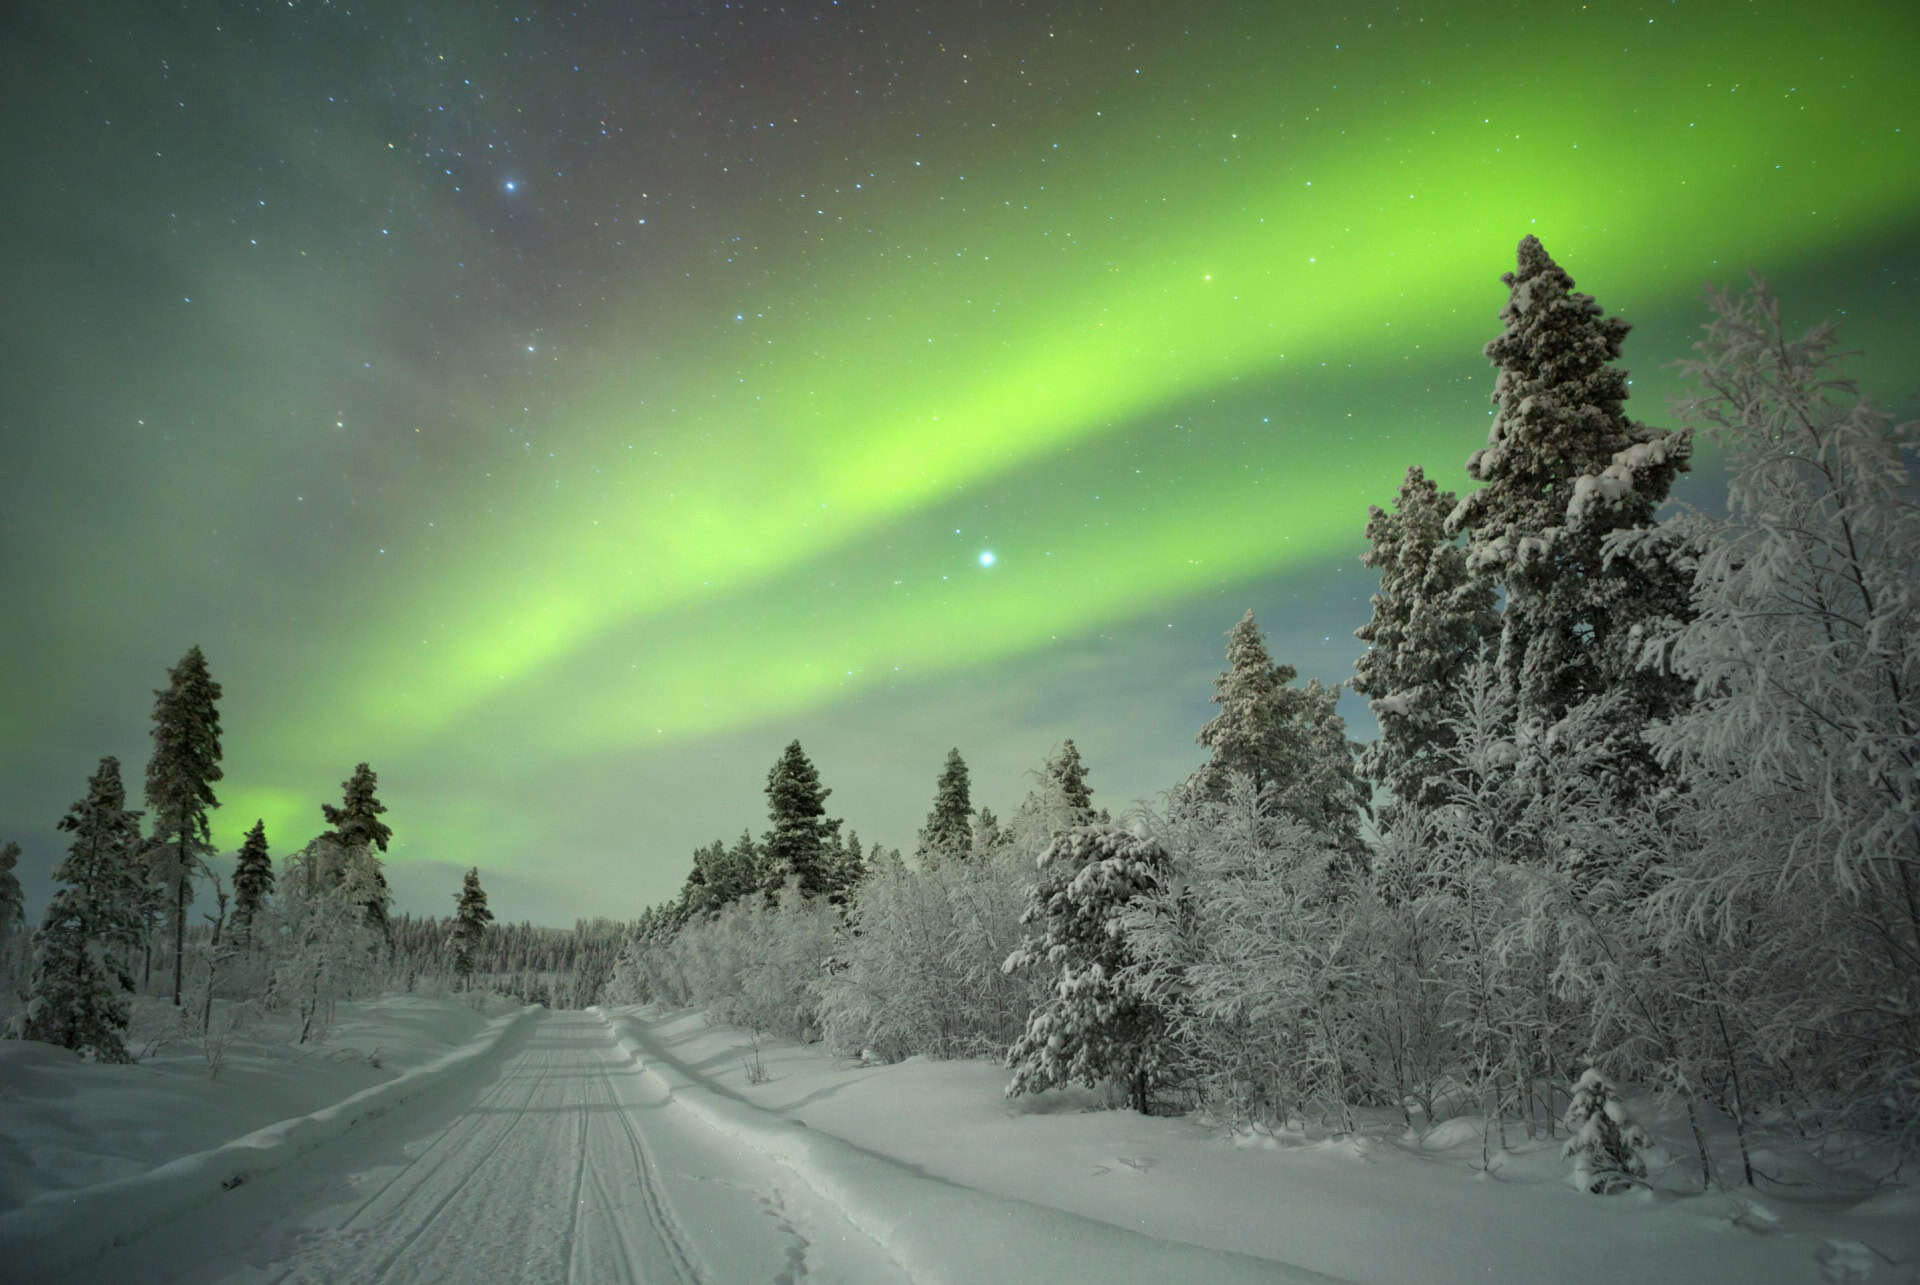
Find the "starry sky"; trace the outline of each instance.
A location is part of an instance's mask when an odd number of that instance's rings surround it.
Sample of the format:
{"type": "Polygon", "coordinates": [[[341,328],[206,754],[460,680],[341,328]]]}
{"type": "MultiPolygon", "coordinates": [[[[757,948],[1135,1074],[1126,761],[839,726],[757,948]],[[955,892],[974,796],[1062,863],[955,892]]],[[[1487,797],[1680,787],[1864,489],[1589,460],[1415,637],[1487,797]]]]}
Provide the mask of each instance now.
{"type": "MultiPolygon", "coordinates": [[[[1455,486],[1488,424],[1489,340],[1519,238],[1532,232],[1603,306],[1632,320],[1633,413],[1668,424],[1672,372],[1703,319],[1700,285],[1766,273],[1798,326],[1839,315],[1868,389],[1912,414],[1920,323],[1920,7],[1883,0],[1409,3],[636,2],[618,5],[81,3],[12,5],[0,19],[6,375],[0,382],[0,836],[20,839],[31,914],[45,898],[61,814],[108,752],[139,782],[154,687],[196,642],[224,687],[225,769],[214,833],[228,850],[257,816],[282,854],[324,828],[318,808],[362,758],[381,773],[400,910],[446,912],[465,866],[477,864],[502,919],[627,916],[677,890],[694,845],[763,824],[766,768],[798,736],[853,829],[909,851],[949,745],[973,766],[976,800],[1009,812],[1047,751],[1071,735],[1115,810],[1187,773],[1229,625],[1252,607],[1277,658],[1331,682],[1349,675],[1372,581],[1356,562],[1366,515],[1416,462],[1455,486]]],[[[1709,455],[1683,494],[1708,505],[1720,494],[1709,455]]]]}

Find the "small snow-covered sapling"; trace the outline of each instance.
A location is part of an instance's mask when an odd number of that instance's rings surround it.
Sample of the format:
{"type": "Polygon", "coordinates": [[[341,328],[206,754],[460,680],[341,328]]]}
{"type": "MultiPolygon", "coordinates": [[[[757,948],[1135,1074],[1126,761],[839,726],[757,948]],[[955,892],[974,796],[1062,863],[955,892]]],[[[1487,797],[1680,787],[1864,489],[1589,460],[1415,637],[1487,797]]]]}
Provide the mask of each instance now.
{"type": "Polygon", "coordinates": [[[1646,1153],[1652,1144],[1649,1134],[1626,1112],[1613,1085],[1594,1067],[1584,1071],[1576,1084],[1564,1121],[1570,1135],[1562,1155],[1574,1161],[1573,1178],[1582,1190],[1596,1194],[1612,1194],[1647,1178],[1646,1153]]]}

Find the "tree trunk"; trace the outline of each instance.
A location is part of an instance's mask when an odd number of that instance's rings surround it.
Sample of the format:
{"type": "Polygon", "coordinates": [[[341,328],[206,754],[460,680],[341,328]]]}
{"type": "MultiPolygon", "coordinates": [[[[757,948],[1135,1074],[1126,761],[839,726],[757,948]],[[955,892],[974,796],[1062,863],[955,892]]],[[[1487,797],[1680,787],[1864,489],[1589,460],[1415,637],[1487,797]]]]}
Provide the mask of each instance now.
{"type": "Polygon", "coordinates": [[[187,871],[187,842],[184,826],[179,841],[179,856],[180,864],[177,875],[174,915],[175,940],[173,1004],[177,1007],[181,1006],[184,953],[185,914],[188,888],[187,871]]]}

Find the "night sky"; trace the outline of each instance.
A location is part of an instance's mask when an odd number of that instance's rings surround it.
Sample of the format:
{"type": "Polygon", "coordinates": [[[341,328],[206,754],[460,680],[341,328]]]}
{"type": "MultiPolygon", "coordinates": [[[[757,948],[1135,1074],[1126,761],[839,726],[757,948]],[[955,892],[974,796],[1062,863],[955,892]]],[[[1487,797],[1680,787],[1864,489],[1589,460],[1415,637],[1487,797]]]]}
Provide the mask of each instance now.
{"type": "MultiPolygon", "coordinates": [[[[257,816],[281,855],[325,828],[318,809],[362,758],[380,772],[399,910],[448,912],[462,867],[477,863],[501,919],[629,916],[678,889],[694,845],[764,824],[765,771],[797,736],[862,838],[911,848],[949,745],[974,768],[975,800],[1009,812],[1051,746],[1075,737],[1099,800],[1117,810],[1188,772],[1229,625],[1254,608],[1277,658],[1333,682],[1349,676],[1372,579],[1356,564],[1366,514],[1415,462],[1456,486],[1489,421],[1489,340],[1519,238],[1532,232],[1603,306],[1632,320],[1633,414],[1670,424],[1671,371],[1703,320],[1700,285],[1768,274],[1798,327],[1837,314],[1873,393],[1912,413],[1920,332],[1920,5],[1887,0],[1684,3],[680,3],[505,7],[462,1],[357,5],[25,4],[0,15],[6,372],[0,383],[0,838],[20,839],[31,915],[45,899],[61,816],[102,754],[119,754],[138,792],[154,687],[195,642],[224,686],[225,772],[215,836],[229,850],[257,816]]],[[[1720,487],[1709,455],[1685,494],[1709,504],[1720,487]]]]}

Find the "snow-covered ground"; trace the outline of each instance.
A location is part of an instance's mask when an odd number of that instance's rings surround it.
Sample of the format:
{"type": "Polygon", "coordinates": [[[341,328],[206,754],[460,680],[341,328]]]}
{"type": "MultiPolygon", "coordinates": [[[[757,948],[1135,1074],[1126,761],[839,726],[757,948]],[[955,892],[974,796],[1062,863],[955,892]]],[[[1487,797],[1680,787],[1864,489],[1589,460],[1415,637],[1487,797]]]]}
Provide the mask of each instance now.
{"type": "Polygon", "coordinates": [[[478,1011],[461,1000],[393,997],[346,1009],[329,1049],[297,1056],[265,1039],[235,1046],[219,1079],[208,1081],[200,1056],[160,1055],[135,1067],[89,1067],[45,1046],[0,1042],[0,1262],[8,1279],[144,1280],[747,1280],[1350,1281],[1913,1280],[1920,1254],[1920,1203],[1906,1187],[1854,1193],[1802,1165],[1790,1176],[1813,1184],[1752,1197],[1682,1195],[1677,1180],[1628,1197],[1591,1198],[1568,1186],[1556,1144],[1516,1145],[1491,1176],[1477,1172],[1479,1133],[1461,1122],[1418,1141],[1384,1123],[1358,1140],[1237,1143],[1191,1122],[1102,1110],[1092,1093],[1004,1100],[1001,1069],[984,1061],[862,1066],[678,1013],[478,1011]]]}
{"type": "MultiPolygon", "coordinates": [[[[65,1049],[33,1042],[0,1040],[0,1215],[37,1197],[133,1177],[175,1159],[212,1148],[270,1125],[321,1110],[434,1061],[485,1034],[494,1020],[518,1010],[519,1004],[489,994],[461,998],[390,995],[373,1001],[342,1003],[323,1042],[295,1045],[292,1016],[252,1017],[232,1036],[217,1075],[212,1075],[199,1035],[179,1035],[179,1012],[161,997],[138,997],[130,1047],[146,1054],[134,1067],[90,1064],[65,1049]]],[[[216,1031],[232,1026],[230,1012],[217,1013],[216,1031]]]]}
{"type": "MultiPolygon", "coordinates": [[[[1350,1281],[1618,1282],[1623,1280],[1772,1282],[1920,1280],[1920,1197],[1910,1184],[1871,1190],[1794,1157],[1764,1155],[1768,1170],[1799,1185],[1746,1195],[1686,1194],[1698,1184],[1677,1165],[1648,1191],[1613,1197],[1588,1196],[1571,1186],[1559,1139],[1528,1144],[1517,1129],[1491,1175],[1479,1171],[1481,1141],[1478,1121],[1452,1120],[1420,1140],[1386,1119],[1357,1139],[1234,1141],[1191,1121],[1104,1110],[1099,1095],[1081,1091],[1005,1100],[1006,1072],[992,1062],[913,1059],[891,1066],[854,1066],[806,1048],[709,1025],[697,1014],[620,1011],[615,1026],[672,1081],[685,1104],[719,1114],[738,1101],[739,1136],[765,1146],[771,1122],[799,1122],[858,1153],[884,1156],[919,1179],[1081,1216],[1158,1241],[1188,1243],[1266,1261],[1280,1280],[1283,1264],[1350,1281]],[[757,1045],[763,1083],[747,1073],[757,1045]]],[[[999,1265],[977,1279],[1051,1279],[1049,1272],[1019,1272],[1020,1247],[958,1234],[936,1241],[957,1260],[970,1252],[999,1265]]],[[[801,1166],[832,1190],[841,1155],[817,1147],[818,1162],[801,1166]]],[[[1679,1142],[1685,1126],[1664,1120],[1658,1135],[1679,1142]]]]}

